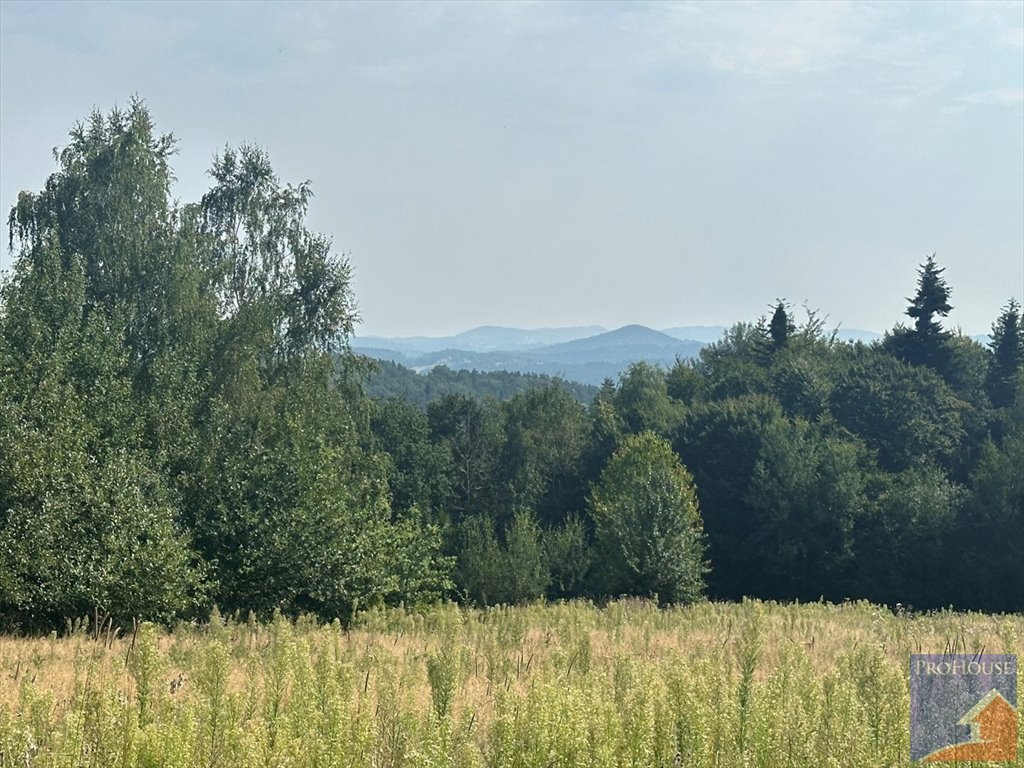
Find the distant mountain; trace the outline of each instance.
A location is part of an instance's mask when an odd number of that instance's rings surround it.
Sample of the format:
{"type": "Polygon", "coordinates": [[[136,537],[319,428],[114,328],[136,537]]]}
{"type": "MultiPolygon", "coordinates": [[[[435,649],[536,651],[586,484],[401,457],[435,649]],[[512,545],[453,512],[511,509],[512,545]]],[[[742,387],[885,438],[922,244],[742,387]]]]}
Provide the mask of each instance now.
{"type": "Polygon", "coordinates": [[[452,336],[440,337],[385,337],[375,336],[355,337],[352,342],[353,348],[359,351],[386,349],[411,354],[423,354],[451,349],[474,352],[509,351],[524,350],[596,335],[607,331],[599,326],[588,326],[557,328],[524,329],[495,326],[481,326],[452,336]]]}
{"type": "MultiPolygon", "coordinates": [[[[611,331],[595,326],[525,329],[496,326],[482,326],[448,337],[358,337],[352,340],[352,350],[372,358],[390,361],[422,374],[442,365],[452,371],[472,371],[483,373],[505,371],[554,377],[596,386],[606,378],[617,378],[632,362],[643,361],[669,367],[679,358],[696,357],[703,346],[721,339],[727,330],[725,326],[681,326],[659,331],[640,325],[628,325],[611,331]]],[[[841,341],[870,343],[882,338],[882,334],[867,330],[839,328],[837,336],[841,341]]],[[[980,343],[988,344],[988,335],[971,336],[980,343]]]]}
{"type": "MultiPolygon", "coordinates": [[[[616,330],[603,332],[558,343],[514,349],[484,351],[453,347],[416,353],[404,339],[402,345],[386,346],[387,339],[363,339],[352,342],[354,351],[379,359],[391,361],[420,372],[428,371],[439,365],[451,369],[483,372],[506,371],[545,375],[588,384],[599,384],[606,378],[616,378],[633,362],[642,361],[669,366],[679,357],[694,357],[703,346],[702,342],[681,340],[643,326],[631,325],[616,330]]],[[[517,329],[500,329],[497,334],[488,329],[476,329],[468,333],[470,343],[488,345],[501,335],[515,343],[526,343],[524,339],[542,337],[550,331],[566,332],[593,331],[593,326],[582,329],[547,329],[506,333],[517,329]]]]}
{"type": "Polygon", "coordinates": [[[590,337],[552,345],[540,349],[536,352],[548,358],[575,362],[586,361],[604,361],[626,363],[642,360],[672,362],[677,355],[685,357],[695,354],[703,344],[674,338],[665,333],[639,325],[629,325],[618,329],[590,337]]]}
{"type": "Polygon", "coordinates": [[[535,348],[595,336],[608,330],[599,326],[590,326],[555,328],[522,329],[496,326],[482,326],[453,336],[450,346],[454,348],[475,351],[508,351],[535,348]]]}

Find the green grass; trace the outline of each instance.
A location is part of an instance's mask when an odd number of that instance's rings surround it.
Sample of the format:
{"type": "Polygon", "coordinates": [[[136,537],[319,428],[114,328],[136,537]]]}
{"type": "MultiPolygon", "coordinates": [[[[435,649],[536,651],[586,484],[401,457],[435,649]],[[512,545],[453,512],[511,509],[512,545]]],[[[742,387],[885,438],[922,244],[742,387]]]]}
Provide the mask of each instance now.
{"type": "Polygon", "coordinates": [[[366,613],[352,630],[313,621],[231,622],[215,617],[208,626],[179,625],[170,633],[145,624],[135,637],[95,637],[83,628],[61,638],[0,638],[0,768],[19,766],[263,766],[391,768],[437,766],[495,768],[659,768],[663,766],[786,766],[814,768],[909,765],[908,655],[956,648],[964,652],[1020,652],[1024,618],[943,612],[924,616],[897,615],[867,604],[781,606],[767,603],[702,604],[665,611],[635,600],[599,608],[583,603],[474,610],[445,606],[418,613],[397,610],[366,613]]]}

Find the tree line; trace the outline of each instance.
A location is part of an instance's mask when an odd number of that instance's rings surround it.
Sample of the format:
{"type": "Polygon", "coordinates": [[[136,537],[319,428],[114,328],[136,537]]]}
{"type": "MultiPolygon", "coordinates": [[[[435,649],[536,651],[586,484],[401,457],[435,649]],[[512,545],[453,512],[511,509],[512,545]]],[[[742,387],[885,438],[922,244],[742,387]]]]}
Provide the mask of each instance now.
{"type": "MultiPolygon", "coordinates": [[[[504,403],[452,395],[429,404],[425,412],[397,398],[376,403],[371,426],[377,447],[391,458],[389,471],[396,504],[432,510],[449,534],[448,551],[457,555],[455,581],[462,595],[478,602],[616,594],[674,595],[661,581],[656,588],[635,568],[631,580],[608,580],[614,563],[599,535],[601,500],[613,481],[620,490],[619,518],[627,521],[627,503],[650,487],[651,467],[636,470],[632,484],[608,470],[619,452],[642,450],[652,463],[660,445],[689,472],[705,536],[707,594],[718,599],[839,600],[854,598],[926,608],[949,606],[999,611],[1024,609],[1024,352],[1019,304],[1011,299],[995,321],[989,346],[940,328],[951,293],[933,257],[921,264],[919,285],[907,314],[931,306],[912,327],[897,326],[876,344],[840,342],[815,313],[795,324],[791,307],[780,301],[769,318],[735,326],[693,360],[681,360],[668,371],[643,363],[634,364],[616,382],[606,381],[588,408],[556,388],[521,393],[504,403]]],[[[623,524],[641,540],[654,535],[635,520],[623,524]]],[[[663,554],[654,570],[672,568],[663,554]]]]}
{"type": "Polygon", "coordinates": [[[542,374],[513,371],[486,371],[453,369],[441,364],[421,373],[397,363],[386,360],[375,360],[375,369],[368,377],[363,391],[370,397],[376,399],[399,398],[424,408],[431,402],[453,394],[465,395],[479,399],[489,397],[503,401],[527,390],[557,385],[569,390],[577,400],[588,405],[597,393],[597,386],[542,374]]]}
{"type": "Polygon", "coordinates": [[[41,192],[21,194],[9,217],[15,269],[0,287],[0,622],[25,628],[61,626],[66,618],[98,613],[119,621],[203,616],[215,605],[228,612],[309,612],[345,620],[364,607],[452,598],[479,603],[631,594],[672,602],[752,596],[790,600],[865,598],[881,602],[1008,611],[1024,610],[1024,384],[1020,305],[1011,300],[996,319],[988,347],[942,329],[952,295],[934,258],[923,263],[909,318],[874,345],[840,343],[813,312],[798,325],[788,304],[778,301],[770,318],[734,325],[721,340],[668,370],[637,363],[584,405],[561,383],[528,387],[503,401],[455,393],[424,402],[366,396],[374,363],[351,353],[346,343],[357,320],[349,263],[305,223],[311,186],[281,183],[263,150],[229,147],[214,158],[210,189],[197,203],[171,199],[173,137],[158,134],[143,103],[135,102],[75,126],[41,192]]]}

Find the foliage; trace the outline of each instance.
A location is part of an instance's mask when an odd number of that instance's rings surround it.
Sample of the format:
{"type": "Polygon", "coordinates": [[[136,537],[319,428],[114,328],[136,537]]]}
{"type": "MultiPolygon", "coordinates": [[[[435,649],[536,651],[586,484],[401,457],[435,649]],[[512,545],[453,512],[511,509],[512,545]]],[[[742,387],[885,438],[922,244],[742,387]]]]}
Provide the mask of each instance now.
{"type": "Polygon", "coordinates": [[[598,389],[591,385],[555,378],[540,374],[500,371],[486,372],[480,371],[456,370],[440,365],[423,372],[417,372],[394,362],[378,360],[374,362],[375,372],[370,375],[366,383],[367,395],[377,399],[401,399],[425,410],[430,403],[449,395],[462,395],[481,400],[489,398],[505,401],[519,394],[535,389],[544,389],[554,385],[570,393],[576,400],[585,405],[591,403],[598,389]]]}
{"type": "Polygon", "coordinates": [[[1024,366],[1024,333],[1022,329],[1024,321],[1020,305],[1015,299],[1010,299],[993,325],[990,345],[992,356],[986,383],[989,396],[994,407],[1000,408],[1012,406],[1015,400],[1017,374],[1024,366]]]}
{"type": "Polygon", "coordinates": [[[779,300],[775,305],[769,325],[769,334],[773,351],[777,352],[787,346],[790,337],[795,331],[795,327],[790,318],[785,301],[779,300]]]}
{"type": "Polygon", "coordinates": [[[481,403],[465,396],[451,395],[434,402],[427,408],[431,439],[446,448],[452,465],[453,498],[450,507],[451,521],[457,523],[470,515],[489,514],[494,516],[499,508],[499,491],[494,479],[497,473],[505,439],[501,412],[492,401],[481,403]]]}
{"type": "Polygon", "coordinates": [[[0,617],[26,624],[59,624],[63,617],[93,613],[171,621],[215,600],[227,608],[269,612],[315,610],[326,616],[350,616],[359,604],[432,600],[447,589],[450,564],[440,553],[441,533],[414,513],[393,514],[382,459],[364,448],[365,412],[351,384],[345,347],[355,318],[348,263],[334,256],[328,239],[305,228],[310,187],[281,185],[261,149],[226,150],[214,160],[214,186],[198,205],[178,206],[170,197],[172,138],[156,134],[145,106],[136,99],[125,112],[97,113],[72,131],[70,144],[56,156],[59,166],[39,194],[23,193],[10,215],[12,243],[18,247],[14,276],[0,292],[0,444],[5,449],[0,467],[0,617]]]}
{"type": "Polygon", "coordinates": [[[761,324],[741,323],[734,325],[724,333],[721,339],[702,348],[695,366],[697,372],[705,382],[704,392],[707,399],[720,400],[768,391],[768,377],[765,368],[765,354],[767,331],[761,324]]]}
{"type": "Polygon", "coordinates": [[[531,512],[518,511],[514,516],[501,541],[496,537],[492,522],[486,516],[478,516],[467,519],[462,524],[456,580],[461,592],[471,601],[479,605],[496,604],[512,604],[542,597],[550,581],[550,571],[542,540],[542,532],[531,512]]]}
{"type": "MultiPolygon", "coordinates": [[[[9,217],[15,269],[0,285],[0,624],[25,629],[57,628],[70,616],[171,622],[206,614],[215,603],[231,613],[314,615],[356,623],[360,611],[458,596],[479,604],[630,594],[688,603],[707,591],[717,598],[844,599],[1024,611],[1021,472],[1024,461],[1024,354],[1019,303],[1011,299],[994,322],[990,347],[942,329],[952,292],[934,258],[922,263],[909,309],[913,327],[896,326],[879,344],[842,343],[814,310],[799,324],[783,300],[768,317],[734,325],[721,339],[668,370],[641,362],[596,388],[544,377],[434,369],[424,374],[354,356],[347,345],[357,319],[349,262],[335,253],[329,238],[306,227],[312,187],[283,183],[258,147],[226,148],[214,158],[211,189],[197,203],[181,204],[170,197],[174,140],[157,132],[143,103],[134,99],[127,109],[95,114],[74,129],[39,193],[22,192],[9,217]]],[[[215,732],[225,700],[226,649],[217,644],[204,661],[201,730],[215,732]]],[[[756,677],[750,663],[740,702],[743,758],[757,762],[756,677]]],[[[242,739],[204,742],[202,760],[226,760],[242,739]]],[[[440,701],[456,695],[457,678],[436,672],[440,701]]],[[[394,755],[408,723],[385,723],[394,755]]],[[[434,720],[454,728],[453,709],[438,705],[434,720]]],[[[573,654],[586,659],[588,645],[577,636],[573,654]]],[[[399,680],[381,694],[400,699],[399,680]]],[[[156,711],[141,701],[140,721],[156,711]]]]}
{"type": "Polygon", "coordinates": [[[951,535],[958,561],[954,570],[960,577],[958,599],[994,611],[1016,611],[1024,604],[1024,408],[1018,395],[1014,416],[1009,420],[1008,431],[999,447],[990,442],[985,444],[981,457],[970,480],[971,496],[962,507],[962,512],[951,535]]]}
{"type": "Polygon", "coordinates": [[[933,254],[918,269],[918,288],[905,313],[914,319],[914,326],[910,330],[898,326],[885,340],[885,347],[895,355],[909,364],[927,366],[942,374],[946,373],[949,352],[947,343],[951,335],[942,328],[938,318],[947,316],[952,309],[949,300],[951,291],[942,275],[945,269],[938,267],[933,254]]]}
{"type": "Polygon", "coordinates": [[[430,518],[442,523],[453,492],[452,483],[452,455],[444,446],[431,440],[429,422],[426,413],[411,403],[400,399],[375,400],[371,407],[371,448],[387,459],[388,485],[392,495],[392,505],[396,510],[403,511],[416,507],[430,518]]]}
{"type": "Polygon", "coordinates": [[[752,512],[749,505],[751,481],[770,425],[784,418],[778,402],[762,394],[700,403],[690,409],[674,440],[674,448],[684,464],[693,474],[708,542],[711,565],[709,592],[717,597],[738,599],[752,591],[751,574],[756,573],[747,564],[748,553],[742,546],[752,512]]]}
{"type": "Polygon", "coordinates": [[[926,368],[910,366],[886,355],[858,353],[830,395],[830,411],[838,423],[860,437],[877,452],[880,465],[889,471],[900,471],[921,461],[934,462],[949,468],[965,436],[963,425],[965,404],[959,400],[939,376],[926,368]]]}
{"type": "Polygon", "coordinates": [[[166,619],[189,608],[197,597],[201,569],[193,568],[193,554],[181,527],[173,486],[164,472],[165,461],[190,438],[187,426],[164,444],[165,426],[138,404],[152,407],[172,399],[155,382],[187,385],[175,334],[190,323],[172,311],[159,323],[152,314],[192,289],[176,278],[177,265],[161,253],[175,250],[176,222],[166,205],[170,137],[156,137],[144,108],[134,102],[129,112],[94,117],[87,126],[76,126],[68,146],[58,155],[60,167],[37,196],[23,192],[10,217],[12,241],[20,250],[13,277],[0,292],[0,439],[4,460],[0,466],[0,572],[9,589],[0,594],[0,614],[30,624],[43,624],[95,610],[121,618],[133,616],[166,619]]]}
{"type": "Polygon", "coordinates": [[[838,599],[850,593],[849,575],[854,563],[852,531],[859,517],[870,505],[870,492],[866,484],[871,464],[870,455],[860,443],[824,433],[821,429],[800,419],[793,421],[777,419],[766,425],[761,449],[753,470],[747,494],[750,516],[743,532],[733,544],[765,582],[765,595],[780,599],[838,599]]]}
{"type": "Polygon", "coordinates": [[[587,418],[585,409],[562,388],[551,386],[521,393],[503,405],[505,438],[501,460],[508,502],[515,507],[533,509],[541,521],[548,525],[559,525],[569,513],[582,507],[585,490],[581,474],[583,458],[587,445],[587,418]]]}
{"type": "Polygon", "coordinates": [[[681,416],[679,406],[669,397],[664,372],[655,366],[644,362],[638,362],[630,366],[621,378],[613,399],[614,404],[628,432],[634,434],[646,431],[651,431],[662,436],[667,436],[675,429],[681,416]]]}
{"type": "Polygon", "coordinates": [[[942,336],[941,327],[934,316],[946,317],[953,307],[947,303],[951,292],[942,276],[944,269],[937,266],[933,254],[919,268],[918,289],[905,314],[915,319],[915,331],[921,338],[942,336]]]}
{"type": "Polygon", "coordinates": [[[612,456],[590,496],[589,507],[595,526],[595,546],[606,593],[653,597],[667,603],[692,602],[703,594],[705,569],[703,531],[692,478],[668,443],[648,431],[627,438],[612,456]]]}

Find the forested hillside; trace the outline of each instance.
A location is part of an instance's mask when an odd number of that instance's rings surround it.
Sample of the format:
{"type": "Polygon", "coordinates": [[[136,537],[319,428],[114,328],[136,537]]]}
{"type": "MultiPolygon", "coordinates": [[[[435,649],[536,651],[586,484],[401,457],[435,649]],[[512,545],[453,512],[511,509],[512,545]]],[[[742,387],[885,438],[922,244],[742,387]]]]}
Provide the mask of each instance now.
{"type": "Polygon", "coordinates": [[[813,314],[798,322],[783,301],[771,317],[736,325],[695,359],[664,368],[640,363],[601,387],[590,403],[563,383],[495,391],[505,402],[454,390],[442,397],[372,398],[369,366],[347,349],[356,316],[348,263],[304,223],[311,187],[281,183],[264,152],[253,147],[227,148],[214,159],[211,189],[196,203],[178,204],[170,195],[173,140],[157,132],[144,105],[134,101],[127,110],[94,115],[73,130],[41,192],[21,194],[9,217],[16,267],[0,288],[0,618],[7,625],[42,629],[83,614],[161,620],[207,614],[214,604],[227,612],[309,612],[345,620],[364,607],[452,598],[476,603],[636,594],[673,602],[753,596],[783,600],[866,598],[882,603],[1024,611],[1024,351],[1019,304],[995,308],[989,347],[942,328],[954,297],[934,257],[923,263],[908,307],[908,320],[871,345],[838,341],[813,314]]]}
{"type": "Polygon", "coordinates": [[[505,371],[488,372],[473,370],[453,370],[443,366],[437,366],[421,374],[399,364],[384,360],[378,360],[367,376],[365,391],[370,397],[379,399],[398,398],[426,408],[429,403],[448,395],[463,395],[480,399],[490,397],[499,400],[506,400],[522,392],[543,387],[560,386],[583,404],[590,404],[599,389],[595,386],[554,378],[540,374],[529,374],[505,371]]]}

